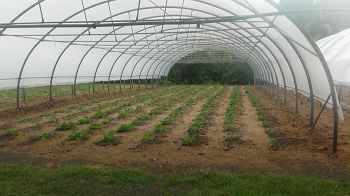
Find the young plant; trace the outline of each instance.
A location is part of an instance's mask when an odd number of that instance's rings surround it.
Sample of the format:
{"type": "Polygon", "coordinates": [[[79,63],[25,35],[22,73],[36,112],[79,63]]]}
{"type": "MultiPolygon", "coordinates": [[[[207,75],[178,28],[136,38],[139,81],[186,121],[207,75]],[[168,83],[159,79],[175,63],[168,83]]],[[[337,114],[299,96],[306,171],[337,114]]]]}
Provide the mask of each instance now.
{"type": "Polygon", "coordinates": [[[88,114],[89,113],[89,109],[85,108],[83,108],[79,111],[83,114],[88,114]]]}
{"type": "Polygon", "coordinates": [[[155,137],[153,133],[146,133],[143,137],[141,141],[143,142],[141,143],[151,143],[155,141],[155,137]]]}
{"type": "Polygon", "coordinates": [[[135,127],[133,124],[122,124],[117,130],[117,132],[122,133],[124,133],[132,131],[136,128],[135,127]]]}
{"type": "Polygon", "coordinates": [[[268,147],[274,150],[278,150],[280,146],[280,145],[277,139],[273,138],[270,138],[269,143],[268,145],[270,146],[268,147]]]}
{"type": "Polygon", "coordinates": [[[138,116],[137,116],[133,119],[132,124],[135,126],[139,126],[143,124],[143,122],[149,119],[149,116],[145,115],[140,115],[138,116]]]}
{"type": "Polygon", "coordinates": [[[77,124],[79,125],[90,124],[90,119],[86,116],[83,117],[83,118],[79,120],[77,124]]]}
{"type": "Polygon", "coordinates": [[[50,133],[43,133],[42,135],[38,136],[38,140],[43,141],[50,139],[52,136],[50,133]]]}
{"type": "Polygon", "coordinates": [[[116,113],[118,110],[118,108],[111,108],[105,111],[106,116],[107,115],[110,115],[116,113]]]}
{"type": "Polygon", "coordinates": [[[39,123],[38,123],[34,125],[34,128],[38,130],[42,130],[44,127],[44,125],[39,123]]]}
{"type": "Polygon", "coordinates": [[[18,132],[15,128],[11,128],[6,130],[4,135],[7,137],[16,137],[18,134],[18,132]]]}
{"type": "Polygon", "coordinates": [[[107,114],[101,111],[98,111],[95,113],[94,114],[92,117],[92,119],[101,119],[105,117],[106,115],[107,114]]]}
{"type": "Polygon", "coordinates": [[[113,118],[111,118],[103,120],[102,124],[105,125],[111,124],[113,122],[113,118]]]}
{"type": "Polygon", "coordinates": [[[195,136],[189,136],[187,137],[182,139],[182,145],[185,146],[194,146],[198,144],[198,138],[195,136]]]}
{"type": "Polygon", "coordinates": [[[68,140],[73,141],[84,141],[88,139],[89,137],[89,133],[86,131],[78,131],[80,132],[75,132],[71,133],[68,137],[68,140]]]}
{"type": "Polygon", "coordinates": [[[98,130],[104,127],[102,126],[104,125],[98,124],[92,124],[89,126],[89,130],[98,130]]]}
{"type": "Polygon", "coordinates": [[[161,124],[157,124],[154,128],[154,133],[159,134],[166,133],[170,132],[170,128],[169,128],[166,126],[161,124]]]}
{"type": "Polygon", "coordinates": [[[74,113],[70,114],[68,114],[67,117],[68,119],[72,119],[77,117],[78,115],[74,113]]]}
{"type": "Polygon", "coordinates": [[[103,134],[103,138],[96,143],[97,145],[102,146],[114,145],[118,145],[120,142],[115,135],[113,131],[108,131],[103,134]]]}
{"type": "Polygon", "coordinates": [[[113,131],[109,131],[104,133],[102,141],[106,143],[112,143],[116,141],[117,140],[116,136],[115,136],[113,131]]]}
{"type": "Polygon", "coordinates": [[[126,109],[119,114],[118,117],[120,119],[124,119],[128,117],[129,115],[130,114],[136,111],[132,108],[128,108],[126,109]]]}
{"type": "Polygon", "coordinates": [[[60,131],[65,131],[70,130],[76,127],[76,123],[72,122],[65,122],[61,124],[57,127],[57,129],[55,130],[60,131]]]}

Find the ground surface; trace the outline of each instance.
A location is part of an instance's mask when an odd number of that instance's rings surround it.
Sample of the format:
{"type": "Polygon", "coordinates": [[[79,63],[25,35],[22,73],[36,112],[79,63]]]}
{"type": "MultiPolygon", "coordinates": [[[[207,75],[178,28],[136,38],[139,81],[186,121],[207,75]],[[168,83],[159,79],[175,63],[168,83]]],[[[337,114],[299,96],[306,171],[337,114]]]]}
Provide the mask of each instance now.
{"type": "Polygon", "coordinates": [[[64,164],[81,164],[91,166],[105,166],[109,167],[150,169],[157,171],[172,171],[181,168],[202,168],[223,169],[238,172],[276,173],[319,176],[335,178],[350,179],[350,154],[349,133],[345,131],[350,128],[347,121],[340,130],[339,152],[337,155],[331,155],[332,114],[328,108],[313,133],[309,132],[308,121],[309,109],[307,100],[303,98],[299,113],[295,115],[293,105],[293,94],[288,94],[288,103],[285,107],[280,100],[273,99],[263,90],[250,87],[241,87],[239,96],[238,109],[235,113],[233,125],[237,128],[233,134],[239,139],[229,149],[224,143],[229,134],[222,130],[230,95],[235,87],[209,86],[170,86],[138,91],[127,91],[111,96],[102,97],[98,96],[90,99],[76,98],[80,101],[61,101],[50,109],[34,109],[16,113],[7,110],[8,115],[2,113],[0,120],[0,162],[10,162],[31,163],[52,166],[64,164]],[[211,95],[217,93],[220,89],[224,91],[206,122],[205,130],[201,134],[201,144],[193,147],[182,146],[182,139],[188,135],[187,131],[211,95]],[[94,119],[91,123],[104,125],[99,130],[89,131],[89,138],[84,141],[68,141],[70,133],[88,129],[89,124],[77,126],[74,130],[56,131],[57,127],[64,122],[76,122],[85,116],[90,117],[100,111],[105,111],[112,108],[118,109],[114,112],[100,119],[94,119]],[[195,99],[195,103],[187,108],[170,127],[170,132],[157,138],[156,142],[144,145],[141,141],[145,133],[151,132],[159,122],[190,98],[195,99]],[[250,89],[259,98],[273,125],[280,147],[277,151],[269,148],[269,140],[253,106],[245,92],[245,88],[250,89]],[[98,146],[97,142],[102,139],[105,132],[111,130],[115,132],[121,125],[131,123],[136,115],[148,114],[163,104],[167,105],[160,113],[151,115],[140,125],[135,127],[133,131],[115,134],[120,142],[118,145],[98,146]],[[12,136],[4,135],[10,129],[16,130],[17,134],[12,136]],[[46,133],[50,136],[46,139],[36,139],[46,133]]]}

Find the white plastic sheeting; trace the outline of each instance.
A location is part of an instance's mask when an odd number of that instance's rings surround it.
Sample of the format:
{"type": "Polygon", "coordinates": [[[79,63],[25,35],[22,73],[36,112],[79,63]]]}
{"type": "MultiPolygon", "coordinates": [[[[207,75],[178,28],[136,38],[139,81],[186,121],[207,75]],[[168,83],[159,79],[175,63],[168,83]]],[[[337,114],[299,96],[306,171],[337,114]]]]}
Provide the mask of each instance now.
{"type": "MultiPolygon", "coordinates": [[[[12,88],[24,86],[49,85],[68,83],[92,82],[131,79],[159,78],[167,75],[173,65],[183,57],[193,52],[214,49],[222,50],[233,53],[242,61],[248,62],[252,69],[256,80],[293,90],[323,102],[333,93],[328,105],[330,107],[337,100],[332,79],[327,66],[316,44],[285,15],[276,12],[281,11],[275,1],[269,0],[126,0],[2,0],[0,8],[0,88],[12,88]],[[180,21],[191,19],[217,19],[234,16],[254,16],[246,18],[239,18],[221,22],[197,24],[167,24],[166,21],[180,21]],[[109,24],[109,26],[93,28],[89,26],[70,27],[61,25],[73,25],[75,24],[109,24]],[[135,22],[159,21],[159,24],[136,25],[135,22]],[[125,22],[133,22],[124,26],[112,25],[125,22]]],[[[341,110],[338,106],[339,115],[342,116],[341,110]]]]}
{"type": "Polygon", "coordinates": [[[317,43],[323,53],[323,54],[327,61],[334,80],[336,84],[341,85],[350,85],[350,28],[337,34],[330,36],[318,41],[317,43]]]}

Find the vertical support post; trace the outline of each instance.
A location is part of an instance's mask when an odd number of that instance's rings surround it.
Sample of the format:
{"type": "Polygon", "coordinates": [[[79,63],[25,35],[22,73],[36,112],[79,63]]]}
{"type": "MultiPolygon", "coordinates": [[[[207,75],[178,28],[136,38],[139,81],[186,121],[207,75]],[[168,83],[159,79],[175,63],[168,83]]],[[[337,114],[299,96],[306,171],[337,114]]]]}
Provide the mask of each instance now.
{"type": "Polygon", "coordinates": [[[22,89],[22,92],[23,96],[22,94],[23,98],[23,102],[27,101],[26,100],[26,98],[25,87],[23,85],[22,89]]]}

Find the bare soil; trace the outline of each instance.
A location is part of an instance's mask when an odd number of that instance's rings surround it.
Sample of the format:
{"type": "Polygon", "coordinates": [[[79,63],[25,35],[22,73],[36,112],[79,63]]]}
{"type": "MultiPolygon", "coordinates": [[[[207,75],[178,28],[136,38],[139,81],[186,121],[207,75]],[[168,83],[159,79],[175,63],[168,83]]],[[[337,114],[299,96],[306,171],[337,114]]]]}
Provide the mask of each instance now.
{"type": "MultiPolygon", "coordinates": [[[[283,106],[282,99],[278,100],[274,99],[262,89],[250,87],[257,96],[268,113],[276,131],[276,136],[281,145],[281,149],[275,150],[268,148],[268,138],[257,117],[255,109],[250,102],[242,86],[239,106],[239,110],[235,115],[234,126],[240,129],[235,135],[239,137],[241,141],[228,150],[225,146],[225,139],[228,135],[223,130],[223,125],[232,87],[229,87],[218,103],[210,119],[209,126],[205,135],[207,139],[207,144],[195,147],[182,147],[180,141],[187,135],[187,130],[199,112],[206,99],[201,99],[179,118],[170,133],[161,138],[161,142],[138,148],[143,135],[147,132],[152,131],[152,127],[179,105],[174,105],[161,115],[155,117],[133,131],[129,133],[117,134],[120,141],[119,145],[100,146],[96,144],[106,130],[115,130],[120,124],[130,122],[131,118],[116,121],[101,131],[94,132],[88,140],[83,142],[77,141],[73,142],[67,140],[69,132],[56,132],[54,124],[47,124],[42,128],[34,128],[33,124],[41,119],[42,112],[52,112],[62,107],[64,111],[77,111],[83,107],[93,107],[103,101],[107,104],[112,103],[109,99],[117,99],[114,94],[78,99],[62,103],[49,109],[44,107],[38,109],[34,107],[23,112],[14,112],[0,115],[0,124],[4,130],[5,125],[14,124],[21,128],[18,136],[14,138],[0,136],[0,162],[15,162],[39,164],[48,166],[66,164],[79,164],[95,166],[120,167],[133,167],[160,170],[176,170],[180,168],[202,168],[225,169],[240,172],[283,173],[302,175],[311,175],[335,178],[350,179],[350,144],[349,121],[345,121],[340,130],[339,143],[339,151],[337,155],[331,155],[332,133],[332,111],[327,109],[313,132],[310,132],[309,121],[309,107],[307,99],[302,97],[298,115],[294,111],[293,94],[288,94],[288,104],[283,106]],[[45,132],[53,132],[52,138],[46,141],[28,142],[34,137],[45,132]],[[31,119],[22,122],[18,119],[31,119]],[[90,102],[95,99],[95,103],[90,102]]],[[[349,113],[345,113],[346,119],[350,117],[349,113]]],[[[151,91],[160,91],[163,89],[152,89],[151,91]]],[[[317,112],[321,107],[317,104],[317,112]]],[[[151,106],[145,108],[146,112],[151,106]]],[[[123,98],[129,99],[130,95],[123,98]]],[[[140,93],[146,92],[143,89],[140,93]]],[[[79,117],[84,116],[79,113],[79,117]]]]}

